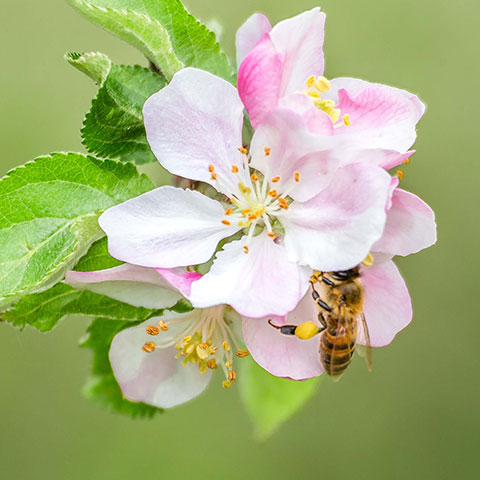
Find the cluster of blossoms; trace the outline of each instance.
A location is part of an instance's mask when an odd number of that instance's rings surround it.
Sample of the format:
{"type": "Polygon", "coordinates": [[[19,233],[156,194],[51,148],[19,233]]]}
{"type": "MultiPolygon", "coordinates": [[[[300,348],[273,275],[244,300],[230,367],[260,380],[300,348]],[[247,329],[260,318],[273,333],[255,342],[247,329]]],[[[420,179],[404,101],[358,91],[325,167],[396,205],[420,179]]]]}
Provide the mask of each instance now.
{"type": "Polygon", "coordinates": [[[126,264],[109,270],[85,273],[69,272],[66,281],[78,288],[86,288],[138,306],[163,309],[173,306],[181,297],[188,299],[195,309],[182,315],[168,310],[160,317],[118,333],[112,344],[110,358],[115,375],[126,398],[168,408],[186,401],[204,391],[214,369],[224,370],[223,386],[228,387],[235,381],[234,359],[251,354],[257,363],[274,375],[299,380],[323,374],[316,337],[306,341],[280,335],[269,324],[269,319],[279,325],[318,321],[318,310],[311,297],[309,281],[314,271],[335,271],[351,269],[369,257],[371,261],[360,269],[365,295],[364,311],[372,346],[386,346],[413,318],[408,290],[391,257],[410,255],[433,244],[437,238],[433,211],[416,196],[397,187],[403,171],[392,177],[387,171],[410,161],[417,125],[425,108],[416,96],[399,89],[349,78],[325,79],[323,47],[325,15],[317,8],[272,26],[264,15],[254,14],[237,33],[238,88],[205,71],[187,67],[176,74],[169,85],[151,97],[144,106],[145,126],[150,147],[162,166],[178,178],[189,179],[192,190],[166,185],[105,211],[99,221],[108,238],[110,254],[126,264]],[[245,108],[255,132],[247,148],[242,142],[245,108]]]}

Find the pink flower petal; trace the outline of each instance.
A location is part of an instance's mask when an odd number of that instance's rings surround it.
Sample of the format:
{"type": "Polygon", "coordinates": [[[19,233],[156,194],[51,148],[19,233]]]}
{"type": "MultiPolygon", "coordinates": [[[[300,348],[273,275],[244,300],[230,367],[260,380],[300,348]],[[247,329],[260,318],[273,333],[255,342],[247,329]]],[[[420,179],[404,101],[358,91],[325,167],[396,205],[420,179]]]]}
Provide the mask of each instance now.
{"type": "Polygon", "coordinates": [[[245,59],[239,68],[238,81],[238,93],[250,116],[251,125],[255,128],[259,125],[265,115],[272,109],[276,107],[278,103],[283,64],[281,55],[277,53],[271,40],[268,34],[265,34],[250,53],[245,59]]]}
{"type": "Polygon", "coordinates": [[[163,166],[172,173],[189,179],[198,180],[209,183],[224,193],[231,193],[236,183],[230,167],[234,164],[241,165],[242,157],[237,149],[242,146],[243,107],[236,89],[226,81],[202,70],[187,68],[178,72],[169,85],[148,99],[143,110],[148,141],[154,154],[163,166]],[[215,168],[215,172],[221,180],[221,187],[211,178],[210,165],[215,168]]]}
{"type": "Polygon", "coordinates": [[[99,218],[99,224],[108,236],[109,250],[110,254],[120,260],[142,266],[168,268],[200,264],[206,262],[213,254],[219,241],[238,231],[238,227],[228,226],[221,223],[224,216],[224,209],[220,203],[194,191],[165,186],[154,190],[109,209],[99,218]]]}
{"type": "Polygon", "coordinates": [[[248,55],[265,33],[269,33],[272,28],[270,22],[266,16],[260,13],[255,13],[238,29],[236,36],[237,66],[240,66],[244,59],[248,55]]]}
{"type": "MultiPolygon", "coordinates": [[[[193,314],[192,313],[180,315],[172,312],[168,312],[162,317],[150,320],[141,325],[123,330],[114,337],[109,355],[114,374],[124,396],[128,399],[135,402],[143,402],[161,408],[169,408],[187,402],[203,392],[211,378],[211,372],[209,371],[203,375],[199,373],[197,365],[189,364],[185,367],[175,357],[177,352],[173,346],[163,349],[158,349],[149,354],[142,351],[142,347],[146,341],[152,341],[152,337],[147,335],[145,331],[146,326],[155,324],[160,318],[167,321],[193,314]]],[[[165,335],[173,335],[169,331],[165,335]]],[[[167,340],[165,336],[161,340],[167,340]]]]}
{"type": "Polygon", "coordinates": [[[267,318],[257,319],[243,318],[242,324],[245,343],[254,360],[263,368],[273,375],[298,380],[302,380],[321,375],[323,371],[319,355],[319,337],[317,336],[309,340],[301,340],[293,336],[286,336],[282,334],[268,323],[269,318],[276,325],[280,326],[286,324],[298,325],[307,321],[317,322],[318,316],[315,304],[309,291],[296,308],[285,317],[279,317],[271,316],[267,318]]]}
{"type": "Polygon", "coordinates": [[[351,164],[338,170],[329,186],[312,199],[305,203],[293,202],[288,210],[279,218],[285,228],[285,243],[291,261],[309,265],[314,269],[329,271],[342,270],[351,268],[363,261],[373,245],[382,235],[386,218],[385,208],[390,190],[390,176],[382,169],[373,165],[351,164]]]}
{"type": "Polygon", "coordinates": [[[202,276],[200,273],[187,271],[181,268],[169,269],[157,268],[156,271],[166,282],[181,293],[184,297],[188,298],[191,292],[191,287],[192,283],[200,279],[202,276]]]}
{"type": "Polygon", "coordinates": [[[387,216],[387,221],[383,235],[380,239],[371,250],[394,255],[406,256],[418,252],[435,244],[437,239],[435,217],[434,213],[428,205],[415,195],[398,188],[393,192],[392,204],[387,216]]]}
{"type": "Polygon", "coordinates": [[[301,181],[289,195],[296,200],[305,201],[313,197],[325,187],[330,181],[332,176],[337,169],[341,161],[341,152],[331,146],[329,140],[336,141],[333,137],[324,139],[309,132],[301,116],[291,111],[283,109],[275,109],[266,115],[262,123],[257,129],[252,140],[251,150],[252,160],[251,165],[263,173],[268,178],[281,177],[275,186],[278,191],[282,192],[291,185],[295,185],[294,173],[299,172],[301,181]],[[267,146],[270,150],[269,156],[264,153],[267,146]]]}
{"type": "MultiPolygon", "coordinates": [[[[375,261],[374,265],[368,268],[361,267],[361,278],[365,291],[365,298],[364,313],[370,336],[371,344],[374,348],[388,345],[392,341],[396,334],[408,325],[412,318],[412,308],[410,296],[404,280],[394,263],[390,259],[382,262],[375,261]]],[[[365,338],[362,332],[357,339],[359,344],[365,344],[365,338]]]]}
{"type": "Polygon", "coordinates": [[[152,269],[125,264],[117,267],[99,271],[87,272],[70,271],[66,273],[66,283],[79,290],[88,290],[134,306],[155,309],[167,308],[173,306],[181,299],[181,294],[152,269]]]}
{"type": "Polygon", "coordinates": [[[280,92],[280,96],[284,96],[305,88],[305,81],[312,75],[318,76],[323,75],[324,67],[324,56],[323,51],[325,20],[325,14],[317,7],[292,18],[287,19],[275,25],[270,34],[276,50],[281,53],[284,60],[282,80],[280,92]]]}
{"type": "Polygon", "coordinates": [[[244,253],[245,238],[229,243],[218,253],[210,271],[203,276],[200,280],[192,284],[190,300],[197,308],[205,308],[216,305],[226,304],[232,306],[239,314],[254,318],[260,318],[270,314],[283,315],[293,310],[307,289],[310,271],[288,261],[285,248],[277,244],[264,232],[251,240],[248,254],[244,253]]]}

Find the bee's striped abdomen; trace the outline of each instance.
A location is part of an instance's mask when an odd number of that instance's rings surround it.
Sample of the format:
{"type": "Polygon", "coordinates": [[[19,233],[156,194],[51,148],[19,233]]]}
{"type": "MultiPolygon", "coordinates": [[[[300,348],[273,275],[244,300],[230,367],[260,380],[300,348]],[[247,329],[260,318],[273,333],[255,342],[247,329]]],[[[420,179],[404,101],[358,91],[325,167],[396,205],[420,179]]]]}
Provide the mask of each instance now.
{"type": "Polygon", "coordinates": [[[343,373],[352,361],[356,345],[357,330],[356,325],[340,326],[337,325],[335,329],[328,328],[321,334],[320,343],[320,356],[321,362],[327,374],[333,376],[337,376],[343,373]]]}

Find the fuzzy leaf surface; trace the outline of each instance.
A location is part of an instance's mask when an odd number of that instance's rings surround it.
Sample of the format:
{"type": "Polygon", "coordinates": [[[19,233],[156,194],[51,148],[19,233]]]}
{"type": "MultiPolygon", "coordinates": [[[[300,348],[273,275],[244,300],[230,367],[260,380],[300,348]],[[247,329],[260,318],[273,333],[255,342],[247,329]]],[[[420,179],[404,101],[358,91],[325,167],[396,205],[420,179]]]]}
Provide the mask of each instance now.
{"type": "Polygon", "coordinates": [[[161,77],[147,69],[136,66],[118,66],[114,65],[92,104],[92,108],[86,117],[82,131],[82,137],[83,143],[89,152],[108,158],[121,158],[123,162],[129,160],[135,163],[147,163],[155,160],[147,141],[144,124],[142,111],[145,101],[152,95],[160,90],[166,85],[166,81],[161,77]]]}
{"type": "Polygon", "coordinates": [[[0,180],[0,274],[0,309],[31,293],[46,290],[62,279],[65,272],[72,267],[88,250],[91,244],[104,235],[98,225],[98,215],[106,209],[152,189],[153,185],[146,175],[140,175],[134,166],[110,160],[105,161],[75,153],[55,153],[49,156],[42,157],[11,171],[0,180]]]}
{"type": "MultiPolygon", "coordinates": [[[[214,33],[187,11],[180,0],[84,0],[84,2],[95,6],[120,10],[128,9],[147,16],[153,20],[159,22],[168,32],[174,52],[183,65],[203,69],[234,83],[235,79],[233,68],[227,57],[221,50],[214,33]]],[[[77,8],[78,0],[68,0],[77,8]]]]}
{"type": "Polygon", "coordinates": [[[64,56],[67,62],[94,80],[98,85],[102,85],[109,73],[112,65],[110,58],[106,55],[99,52],[91,52],[87,53],[68,53],[64,56]]]}

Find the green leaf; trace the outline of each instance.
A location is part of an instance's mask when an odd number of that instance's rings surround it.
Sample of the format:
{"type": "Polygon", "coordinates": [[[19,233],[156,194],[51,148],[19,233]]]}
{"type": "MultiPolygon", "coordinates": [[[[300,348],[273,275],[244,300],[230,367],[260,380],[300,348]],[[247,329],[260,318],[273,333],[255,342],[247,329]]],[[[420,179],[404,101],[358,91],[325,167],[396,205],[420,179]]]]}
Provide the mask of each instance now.
{"type": "Polygon", "coordinates": [[[86,117],[82,131],[83,143],[89,152],[105,157],[114,158],[121,157],[123,161],[130,159],[137,163],[147,163],[155,160],[147,141],[144,124],[142,111],[144,103],[149,97],[163,88],[166,84],[165,80],[161,77],[147,69],[136,66],[118,66],[114,65],[92,104],[92,108],[86,117]]]}
{"type": "Polygon", "coordinates": [[[77,0],[69,0],[70,4],[82,15],[137,48],[160,70],[167,80],[171,80],[174,74],[185,65],[177,58],[173,49],[168,32],[160,22],[142,13],[121,7],[120,9],[97,6],[95,1],[77,0]]]}
{"type": "Polygon", "coordinates": [[[296,381],[273,376],[263,369],[250,358],[242,360],[242,374],[239,380],[241,397],[248,412],[255,426],[255,434],[259,439],[264,440],[273,434],[280,426],[297,412],[314,394],[320,379],[319,378],[302,381],[296,381]]]}
{"type": "Polygon", "coordinates": [[[103,210],[152,189],[154,184],[144,175],[140,176],[133,165],[108,160],[104,161],[74,153],[55,153],[50,156],[42,157],[11,171],[0,180],[0,273],[0,308],[12,303],[27,294],[45,290],[61,280],[65,272],[73,266],[85,254],[92,243],[102,237],[103,233],[98,225],[98,216],[103,210]]]}
{"type": "Polygon", "coordinates": [[[118,412],[133,417],[146,418],[150,418],[164,410],[162,410],[143,403],[137,403],[128,401],[123,395],[114,377],[108,356],[111,343],[115,335],[122,330],[132,326],[132,322],[121,322],[104,319],[96,319],[89,328],[86,339],[82,342],[82,346],[92,349],[93,353],[93,364],[92,377],[84,389],[84,393],[86,397],[118,412]]]}
{"type": "MultiPolygon", "coordinates": [[[[87,3],[92,6],[111,8],[119,10],[124,9],[129,9],[144,15],[161,24],[168,32],[173,49],[177,57],[184,65],[198,68],[209,71],[233,83],[236,81],[233,69],[227,57],[221,50],[214,33],[201,23],[192,15],[186,11],[181,1],[177,0],[85,0],[81,3],[87,3]]],[[[77,5],[80,0],[69,0],[77,10],[81,11],[77,5]]],[[[99,20],[91,19],[96,23],[105,26],[99,20]]]]}
{"type": "Polygon", "coordinates": [[[111,69],[112,63],[109,57],[99,52],[92,52],[88,53],[68,53],[64,56],[67,62],[94,80],[98,85],[102,85],[106,79],[111,69]]]}

